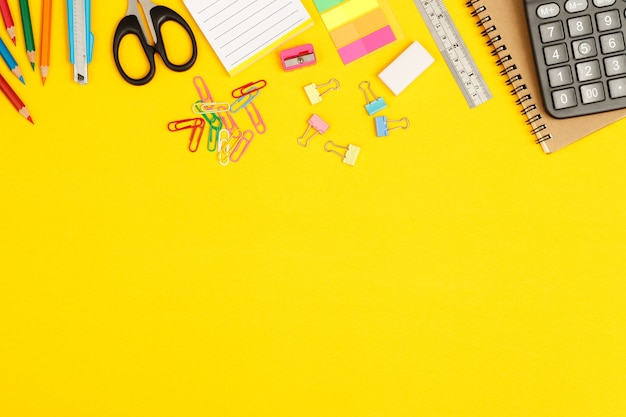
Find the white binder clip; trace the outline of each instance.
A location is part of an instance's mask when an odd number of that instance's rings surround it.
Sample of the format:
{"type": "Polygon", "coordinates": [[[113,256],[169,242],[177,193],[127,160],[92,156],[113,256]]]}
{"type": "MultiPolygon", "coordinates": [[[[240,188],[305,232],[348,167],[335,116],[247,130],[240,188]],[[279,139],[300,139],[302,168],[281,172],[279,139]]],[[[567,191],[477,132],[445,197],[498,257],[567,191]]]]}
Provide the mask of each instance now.
{"type": "Polygon", "coordinates": [[[381,97],[377,97],[371,88],[370,81],[364,81],[359,84],[359,88],[363,91],[365,97],[366,103],[365,108],[369,116],[371,116],[387,107],[385,100],[381,97]],[[373,99],[371,102],[368,94],[368,90],[373,99]],[[363,87],[366,85],[367,89],[363,87]]]}
{"type": "Polygon", "coordinates": [[[327,141],[323,149],[327,152],[332,152],[340,156],[345,164],[349,165],[354,166],[360,152],[360,147],[350,144],[346,146],[341,146],[337,145],[331,141],[327,141]],[[345,150],[345,152],[341,153],[333,149],[330,149],[329,146],[333,146],[345,150]]]}
{"type": "Polygon", "coordinates": [[[307,147],[309,142],[315,135],[319,134],[323,135],[329,128],[329,124],[320,118],[317,114],[313,114],[308,121],[309,126],[303,135],[297,139],[298,144],[304,147],[307,147]],[[307,138],[304,137],[309,133],[312,127],[316,131],[312,135],[307,138]],[[304,140],[304,142],[301,141],[304,140]]]}
{"type": "Polygon", "coordinates": [[[339,90],[340,86],[339,82],[335,79],[331,79],[330,81],[324,84],[318,85],[313,83],[304,87],[305,92],[308,98],[312,105],[318,104],[322,101],[322,97],[329,92],[335,90],[339,90]],[[318,89],[329,86],[329,85],[334,84],[336,85],[334,87],[330,87],[325,91],[321,93],[318,89]]]}

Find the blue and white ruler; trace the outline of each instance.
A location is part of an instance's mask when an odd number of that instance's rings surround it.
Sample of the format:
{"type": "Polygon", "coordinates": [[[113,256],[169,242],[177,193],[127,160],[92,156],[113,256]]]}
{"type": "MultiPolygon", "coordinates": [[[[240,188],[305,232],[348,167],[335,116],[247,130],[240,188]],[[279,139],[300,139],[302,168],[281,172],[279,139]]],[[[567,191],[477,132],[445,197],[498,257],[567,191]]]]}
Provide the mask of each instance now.
{"type": "Polygon", "coordinates": [[[492,96],[469,51],[443,3],[443,0],[414,0],[429,30],[463,94],[471,108],[488,101],[492,96]]]}

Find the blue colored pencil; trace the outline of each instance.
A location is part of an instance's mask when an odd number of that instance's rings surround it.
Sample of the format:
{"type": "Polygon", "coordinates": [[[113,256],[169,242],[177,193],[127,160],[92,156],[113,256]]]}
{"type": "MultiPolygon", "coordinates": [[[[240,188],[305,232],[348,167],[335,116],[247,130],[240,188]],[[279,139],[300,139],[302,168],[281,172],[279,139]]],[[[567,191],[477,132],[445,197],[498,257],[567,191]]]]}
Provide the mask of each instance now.
{"type": "Polygon", "coordinates": [[[17,63],[11,54],[6,45],[0,37],[0,55],[5,62],[9,68],[20,81],[25,85],[25,82],[20,69],[19,68],[17,63]]]}

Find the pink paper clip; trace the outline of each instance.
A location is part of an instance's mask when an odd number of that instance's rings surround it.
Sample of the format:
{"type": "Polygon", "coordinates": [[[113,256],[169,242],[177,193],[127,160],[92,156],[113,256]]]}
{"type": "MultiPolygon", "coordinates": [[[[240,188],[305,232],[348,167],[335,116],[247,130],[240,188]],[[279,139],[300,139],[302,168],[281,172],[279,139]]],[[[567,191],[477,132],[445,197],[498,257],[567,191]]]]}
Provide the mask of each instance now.
{"type": "Polygon", "coordinates": [[[168,124],[168,130],[171,132],[175,132],[183,130],[191,129],[191,133],[188,148],[190,152],[195,152],[198,150],[202,135],[205,125],[205,120],[202,118],[193,118],[191,119],[185,119],[181,120],[173,121],[168,124]]]}
{"type": "MultiPolygon", "coordinates": [[[[231,112],[229,111],[227,112],[222,112],[218,113],[218,115],[221,119],[223,124],[223,129],[227,130],[228,131],[232,134],[234,131],[238,129],[238,126],[233,117],[231,112]]],[[[220,105],[216,108],[220,109],[220,105]]]]}
{"type": "Polygon", "coordinates": [[[297,139],[298,144],[304,147],[307,147],[309,142],[314,136],[318,134],[323,135],[329,128],[329,124],[322,120],[317,114],[313,114],[308,121],[309,126],[303,135],[297,139]],[[305,139],[305,136],[307,135],[312,127],[315,131],[312,135],[305,139]],[[302,141],[304,138],[305,140],[304,143],[302,141]]]}
{"type": "Polygon", "coordinates": [[[254,103],[250,103],[245,109],[255,129],[258,134],[264,134],[266,131],[266,126],[262,117],[257,107],[254,103]]]}
{"type": "Polygon", "coordinates": [[[213,102],[211,94],[202,76],[196,76],[193,80],[194,85],[201,101],[204,103],[213,102]]]}
{"type": "Polygon", "coordinates": [[[250,130],[245,130],[241,135],[234,146],[231,148],[230,155],[230,161],[234,163],[238,162],[245,152],[254,138],[254,133],[250,130]]]}
{"type": "Polygon", "coordinates": [[[260,80],[255,82],[249,83],[238,88],[232,91],[232,98],[239,98],[252,93],[260,90],[266,87],[267,83],[265,80],[260,80]]]}
{"type": "Polygon", "coordinates": [[[280,56],[282,66],[285,71],[289,71],[302,68],[316,64],[316,56],[312,43],[299,46],[281,51],[280,56]]]}

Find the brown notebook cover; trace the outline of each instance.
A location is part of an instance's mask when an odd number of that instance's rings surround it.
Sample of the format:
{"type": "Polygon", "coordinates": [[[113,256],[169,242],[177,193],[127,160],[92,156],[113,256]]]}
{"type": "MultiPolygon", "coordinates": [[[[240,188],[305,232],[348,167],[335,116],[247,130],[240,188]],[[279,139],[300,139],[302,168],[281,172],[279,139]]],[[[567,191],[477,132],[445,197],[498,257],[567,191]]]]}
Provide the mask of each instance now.
{"type": "Polygon", "coordinates": [[[512,85],[512,93],[518,96],[517,104],[521,105],[522,113],[527,118],[527,122],[532,128],[531,132],[546,153],[551,153],[594,132],[601,128],[626,116],[626,109],[567,119],[557,119],[550,116],[544,109],[528,31],[523,0],[468,0],[467,5],[473,9],[472,15],[476,17],[484,29],[482,33],[488,39],[487,44],[494,48],[493,54],[498,56],[497,64],[503,67],[502,74],[508,78],[507,84],[512,85]]]}

